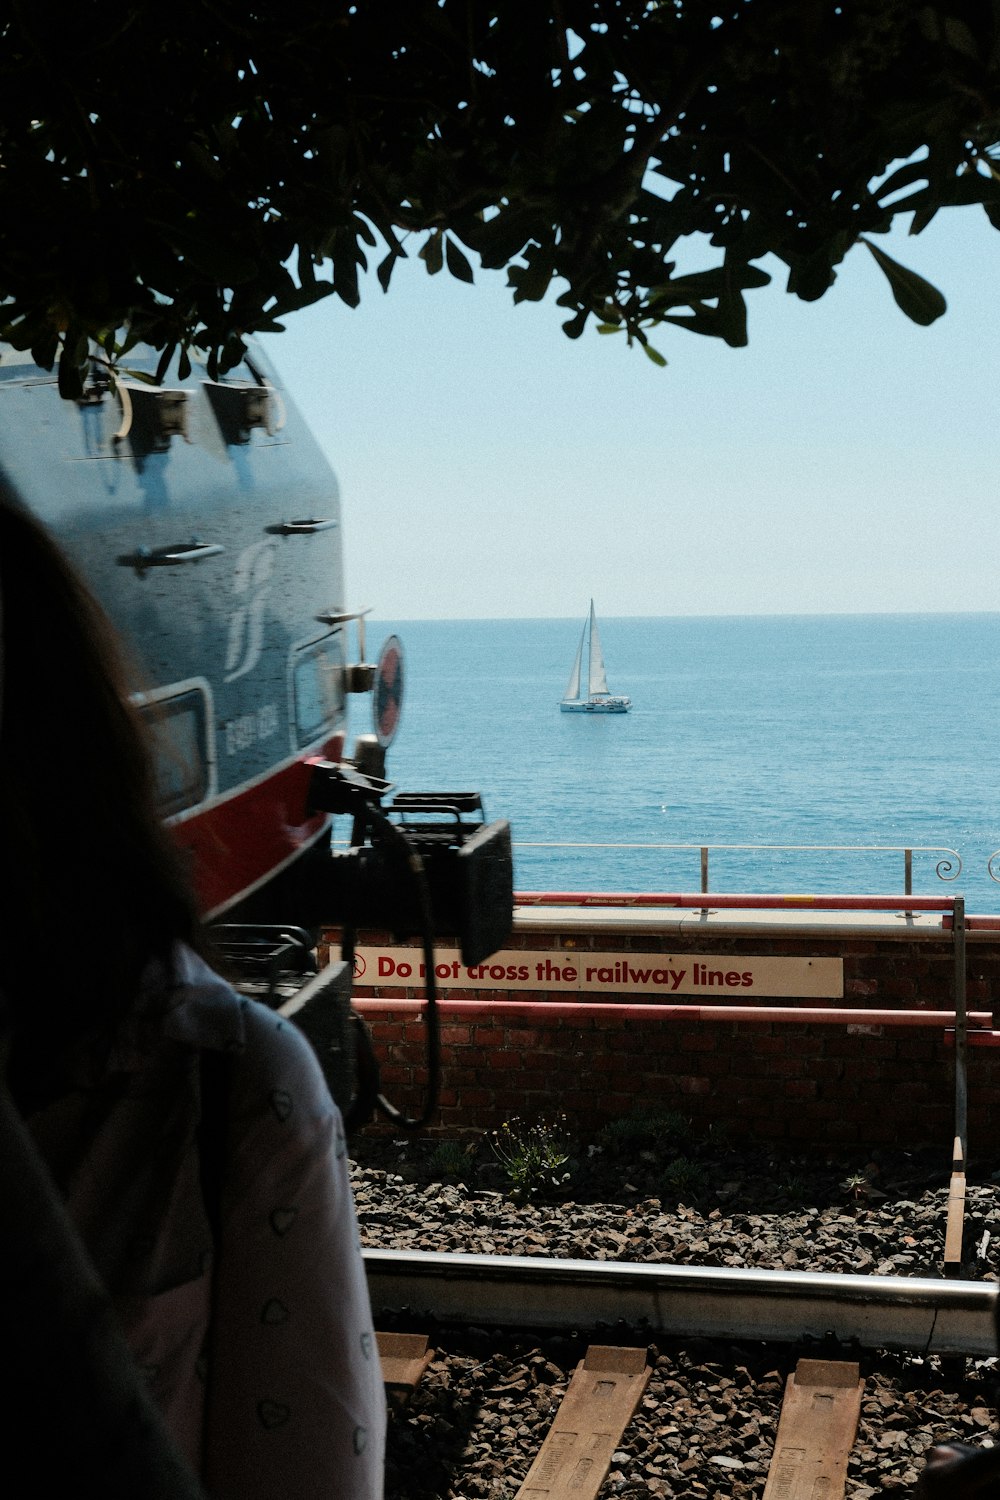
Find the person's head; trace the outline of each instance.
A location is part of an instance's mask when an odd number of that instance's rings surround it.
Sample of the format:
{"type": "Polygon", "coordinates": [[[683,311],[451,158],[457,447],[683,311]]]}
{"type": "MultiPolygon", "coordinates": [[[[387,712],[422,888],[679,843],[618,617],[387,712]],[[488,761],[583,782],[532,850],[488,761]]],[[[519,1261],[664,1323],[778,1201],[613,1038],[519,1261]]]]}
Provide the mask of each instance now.
{"type": "Polygon", "coordinates": [[[151,956],[167,956],[174,941],[197,936],[197,915],[172,845],[156,814],[152,762],[137,714],[129,705],[120,649],[108,620],[42,526],[0,491],[0,868],[3,874],[4,939],[0,946],[0,987],[13,1031],[46,1034],[54,1042],[104,1030],[131,1003],[140,971],[151,956]]]}

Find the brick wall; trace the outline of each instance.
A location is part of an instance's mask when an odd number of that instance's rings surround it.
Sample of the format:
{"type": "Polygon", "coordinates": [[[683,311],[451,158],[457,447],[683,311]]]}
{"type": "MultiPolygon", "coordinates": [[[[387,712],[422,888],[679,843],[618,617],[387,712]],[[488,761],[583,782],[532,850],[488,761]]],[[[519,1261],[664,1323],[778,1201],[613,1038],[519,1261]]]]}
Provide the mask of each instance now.
{"type": "MultiPolygon", "coordinates": [[[[944,1026],[853,1024],[694,1021],[636,1017],[629,992],[613,997],[631,1005],[629,1017],[588,1013],[586,996],[573,1016],[506,1016],[499,1001],[567,1002],[567,995],[450,989],[441,998],[489,1002],[473,1016],[444,1017],[441,1030],[442,1086],[437,1134],[446,1136],[495,1126],[513,1113],[530,1118],[557,1110],[587,1129],[645,1103],[683,1112],[702,1128],[719,1121],[759,1139],[792,1144],[951,1145],[954,1120],[954,1049],[944,1026]]],[[[526,950],[712,954],[843,957],[844,1000],[763,1000],[759,1003],[888,1010],[947,1010],[953,1006],[954,958],[950,936],[941,932],[888,937],[839,933],[825,938],[776,921],[754,936],[715,929],[704,935],[617,931],[606,912],[591,934],[561,930],[555,917],[547,931],[516,931],[508,946],[526,950]]],[[[405,1109],[419,1108],[425,1051],[424,1025],[419,1012],[399,1006],[400,999],[421,997],[421,989],[384,991],[371,986],[355,988],[367,1020],[372,1030],[385,1094],[405,1109]]],[[[990,1045],[969,1049],[969,1150],[991,1150],[1000,1139],[1000,1049],[990,1045]]],[[[997,933],[968,935],[967,995],[969,1010],[1000,1010],[1000,945],[997,933]]],[[[386,934],[365,934],[363,942],[389,941],[386,934]]]]}

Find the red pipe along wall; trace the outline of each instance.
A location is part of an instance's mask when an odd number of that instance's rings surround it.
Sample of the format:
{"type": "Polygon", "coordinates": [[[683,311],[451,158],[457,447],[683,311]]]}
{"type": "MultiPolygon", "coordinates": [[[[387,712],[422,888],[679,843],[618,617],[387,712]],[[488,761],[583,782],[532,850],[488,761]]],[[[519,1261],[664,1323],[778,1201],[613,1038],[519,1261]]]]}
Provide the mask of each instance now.
{"type": "MultiPolygon", "coordinates": [[[[956,970],[951,931],[939,916],[853,914],[623,911],[537,908],[519,911],[505,954],[525,957],[508,969],[531,977],[558,972],[561,955],[583,973],[634,973],[648,956],[667,955],[673,972],[692,969],[706,955],[729,960],[734,991],[701,995],[638,994],[630,983],[596,993],[547,987],[463,986],[457,961],[440,993],[442,1077],[439,1117],[431,1133],[445,1137],[492,1128],[514,1113],[528,1119],[560,1111],[584,1131],[645,1105],[688,1114],[697,1129],[720,1123],[755,1139],[792,1145],[951,1146],[954,1122],[953,1014],[956,970]],[[842,993],[748,997],[738,976],[767,958],[842,961],[842,993]],[[597,969],[585,965],[587,954],[630,955],[627,967],[597,969]]],[[[993,1154],[1000,1141],[1000,1039],[988,1029],[1000,1008],[1000,932],[970,923],[966,952],[966,990],[974,1045],[969,1049],[969,1154],[993,1154]]],[[[400,1108],[417,1109],[425,1073],[425,1036],[419,982],[382,978],[372,963],[354,987],[356,1000],[372,1032],[384,1091],[400,1108]]],[[[422,952],[383,933],[358,934],[358,953],[392,952],[418,975],[422,952]]],[[[339,934],[329,932],[333,956],[339,934]]]]}

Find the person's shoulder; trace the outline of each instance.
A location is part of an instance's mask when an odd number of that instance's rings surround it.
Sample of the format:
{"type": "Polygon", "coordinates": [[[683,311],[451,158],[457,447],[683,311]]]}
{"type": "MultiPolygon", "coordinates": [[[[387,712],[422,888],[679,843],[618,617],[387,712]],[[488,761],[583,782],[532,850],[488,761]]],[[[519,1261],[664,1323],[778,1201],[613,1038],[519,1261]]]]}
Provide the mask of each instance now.
{"type": "Polygon", "coordinates": [[[237,999],[242,1026],[242,1045],[238,1050],[249,1059],[270,1060],[273,1066],[322,1077],[313,1049],[304,1035],[293,1023],[261,1003],[239,995],[237,999]]]}
{"type": "Polygon", "coordinates": [[[174,958],[172,995],[162,1029],[170,1039],[205,1051],[226,1053],[241,1061],[237,1071],[245,1073],[262,1067],[294,1072],[314,1080],[323,1078],[310,1043],[293,1023],[260,1002],[239,993],[200,957],[184,945],[178,945],[174,958]]]}
{"type": "Polygon", "coordinates": [[[252,1162],[251,1175],[259,1172],[262,1155],[272,1164],[268,1170],[278,1171],[282,1163],[325,1160],[347,1154],[343,1122],[309,1041],[293,1023],[255,1001],[239,997],[244,1041],[228,1062],[230,1075],[229,1112],[233,1139],[239,1142],[244,1159],[252,1162]]]}
{"type": "Polygon", "coordinates": [[[315,1120],[336,1111],[312,1045],[294,1023],[261,1003],[238,993],[197,955],[182,946],[178,949],[175,973],[176,999],[164,1029],[173,1040],[198,1048],[200,1052],[228,1058],[229,1087],[237,1110],[263,1098],[269,1099],[279,1117],[291,1099],[297,1112],[315,1120]]]}

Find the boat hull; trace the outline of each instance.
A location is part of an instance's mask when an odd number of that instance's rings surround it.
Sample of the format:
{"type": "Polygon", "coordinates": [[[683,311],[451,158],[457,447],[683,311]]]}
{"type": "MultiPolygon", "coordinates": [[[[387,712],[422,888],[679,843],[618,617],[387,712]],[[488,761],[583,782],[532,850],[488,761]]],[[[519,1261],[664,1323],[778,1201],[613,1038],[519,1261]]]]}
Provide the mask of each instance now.
{"type": "Polygon", "coordinates": [[[606,699],[591,699],[560,702],[561,712],[610,714],[611,713],[622,714],[627,712],[631,706],[630,699],[623,697],[610,697],[606,699]]]}

